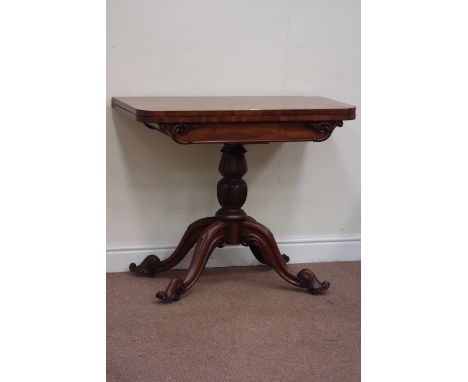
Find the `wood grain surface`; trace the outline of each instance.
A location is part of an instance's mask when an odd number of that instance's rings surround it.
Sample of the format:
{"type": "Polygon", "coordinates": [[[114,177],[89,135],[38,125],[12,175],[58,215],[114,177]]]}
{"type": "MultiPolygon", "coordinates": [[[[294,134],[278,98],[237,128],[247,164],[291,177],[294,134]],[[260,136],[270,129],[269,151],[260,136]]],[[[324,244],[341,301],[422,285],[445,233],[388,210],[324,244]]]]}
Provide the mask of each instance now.
{"type": "Polygon", "coordinates": [[[112,105],[131,114],[140,122],[169,123],[220,122],[297,121],[314,121],[349,120],[355,118],[355,107],[338,101],[316,96],[309,97],[289,96],[247,96],[243,97],[112,97],[112,105]]]}
{"type": "Polygon", "coordinates": [[[356,108],[351,105],[318,96],[310,97],[287,96],[281,97],[260,96],[256,97],[112,97],[112,106],[139,122],[143,122],[148,128],[156,130],[172,138],[175,142],[183,144],[202,143],[257,143],[311,141],[320,142],[329,138],[335,128],[343,125],[343,121],[355,119],[356,108]]]}

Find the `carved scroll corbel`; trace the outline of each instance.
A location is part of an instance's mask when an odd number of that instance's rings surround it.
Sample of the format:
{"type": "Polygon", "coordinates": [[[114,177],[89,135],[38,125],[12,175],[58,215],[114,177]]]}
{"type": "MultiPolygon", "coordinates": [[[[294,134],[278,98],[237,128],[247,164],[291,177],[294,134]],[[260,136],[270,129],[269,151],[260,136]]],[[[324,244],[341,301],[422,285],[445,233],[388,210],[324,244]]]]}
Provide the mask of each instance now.
{"type": "Polygon", "coordinates": [[[150,124],[145,122],[144,125],[148,128],[152,130],[155,130],[165,134],[167,134],[166,131],[166,125],[161,124],[157,124],[157,126],[154,126],[150,124]]]}
{"type": "Polygon", "coordinates": [[[184,144],[191,143],[191,139],[184,139],[180,138],[187,135],[191,131],[199,127],[199,124],[158,124],[157,127],[149,124],[150,123],[144,123],[146,127],[160,132],[170,136],[172,139],[178,143],[184,144]]]}
{"type": "Polygon", "coordinates": [[[308,122],[307,127],[311,128],[315,132],[319,134],[319,136],[311,140],[315,142],[320,142],[324,141],[330,137],[336,127],[343,127],[343,121],[319,121],[315,122],[308,122]]]}

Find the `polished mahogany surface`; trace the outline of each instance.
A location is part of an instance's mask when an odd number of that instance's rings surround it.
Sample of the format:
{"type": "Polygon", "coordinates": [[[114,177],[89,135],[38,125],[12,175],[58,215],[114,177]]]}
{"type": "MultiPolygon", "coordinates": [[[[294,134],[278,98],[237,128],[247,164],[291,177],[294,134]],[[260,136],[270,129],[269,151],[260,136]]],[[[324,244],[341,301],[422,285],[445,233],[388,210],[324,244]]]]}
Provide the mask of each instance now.
{"type": "Polygon", "coordinates": [[[329,138],[335,128],[343,125],[343,121],[355,119],[355,107],[347,104],[318,96],[310,97],[286,96],[282,97],[259,96],[254,97],[112,97],[112,105],[115,110],[121,111],[136,121],[142,122],[148,127],[169,136],[178,143],[184,144],[205,143],[257,143],[311,141],[320,142],[329,138]]]}
{"type": "Polygon", "coordinates": [[[349,120],[355,118],[355,107],[344,103],[317,96],[306,97],[294,96],[244,96],[240,97],[112,97],[112,106],[120,108],[134,116],[136,120],[143,122],[165,123],[218,122],[289,121],[349,120]]]}

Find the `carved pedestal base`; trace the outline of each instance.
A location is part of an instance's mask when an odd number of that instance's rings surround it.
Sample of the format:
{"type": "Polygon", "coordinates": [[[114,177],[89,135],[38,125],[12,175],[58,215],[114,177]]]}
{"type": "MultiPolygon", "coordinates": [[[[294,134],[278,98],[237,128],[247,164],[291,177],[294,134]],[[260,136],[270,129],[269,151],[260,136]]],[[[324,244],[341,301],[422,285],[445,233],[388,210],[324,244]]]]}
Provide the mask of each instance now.
{"type": "Polygon", "coordinates": [[[153,277],[157,273],[165,271],[177,265],[187,254],[191,248],[195,246],[190,266],[184,277],[178,277],[171,280],[165,291],[157,292],[156,297],[166,302],[176,301],[196,283],[210,256],[216,247],[241,244],[250,247],[253,254],[258,261],[271,267],[287,282],[295,286],[306,289],[314,295],[324,293],[329,287],[329,281],[320,282],[312,271],[305,269],[296,274],[290,270],[286,264],[289,260],[288,256],[281,254],[273,235],[266,227],[247,215],[241,208],[247,197],[247,186],[242,177],[247,171],[247,167],[244,156],[245,150],[242,145],[224,145],[219,170],[223,177],[218,183],[218,197],[221,207],[214,217],[210,217],[198,220],[189,226],[179,244],[170,257],[162,261],[156,255],[147,256],[139,266],[132,262],[129,268],[132,273],[153,277]]]}

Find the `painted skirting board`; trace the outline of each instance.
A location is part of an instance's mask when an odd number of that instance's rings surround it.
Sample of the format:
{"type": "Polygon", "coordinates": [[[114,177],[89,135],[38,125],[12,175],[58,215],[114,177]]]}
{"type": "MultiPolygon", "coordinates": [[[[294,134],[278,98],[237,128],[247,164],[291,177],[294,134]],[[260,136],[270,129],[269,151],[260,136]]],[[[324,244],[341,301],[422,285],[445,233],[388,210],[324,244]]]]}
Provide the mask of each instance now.
{"type": "MultiPolygon", "coordinates": [[[[331,261],[351,261],[360,260],[360,237],[356,236],[352,237],[321,237],[315,237],[308,239],[287,240],[277,241],[281,252],[287,254],[290,258],[290,263],[330,262],[331,261]]],[[[107,272],[123,272],[128,271],[128,267],[131,262],[139,263],[148,255],[153,254],[157,255],[161,260],[167,258],[172,252],[177,245],[167,245],[165,246],[147,246],[128,248],[112,248],[107,250],[106,269],[107,272]]],[[[260,264],[251,253],[249,247],[237,246],[227,246],[227,247],[215,249],[208,262],[207,267],[247,266],[260,264]]],[[[191,256],[191,252],[176,268],[181,269],[188,268],[191,256]]]]}

